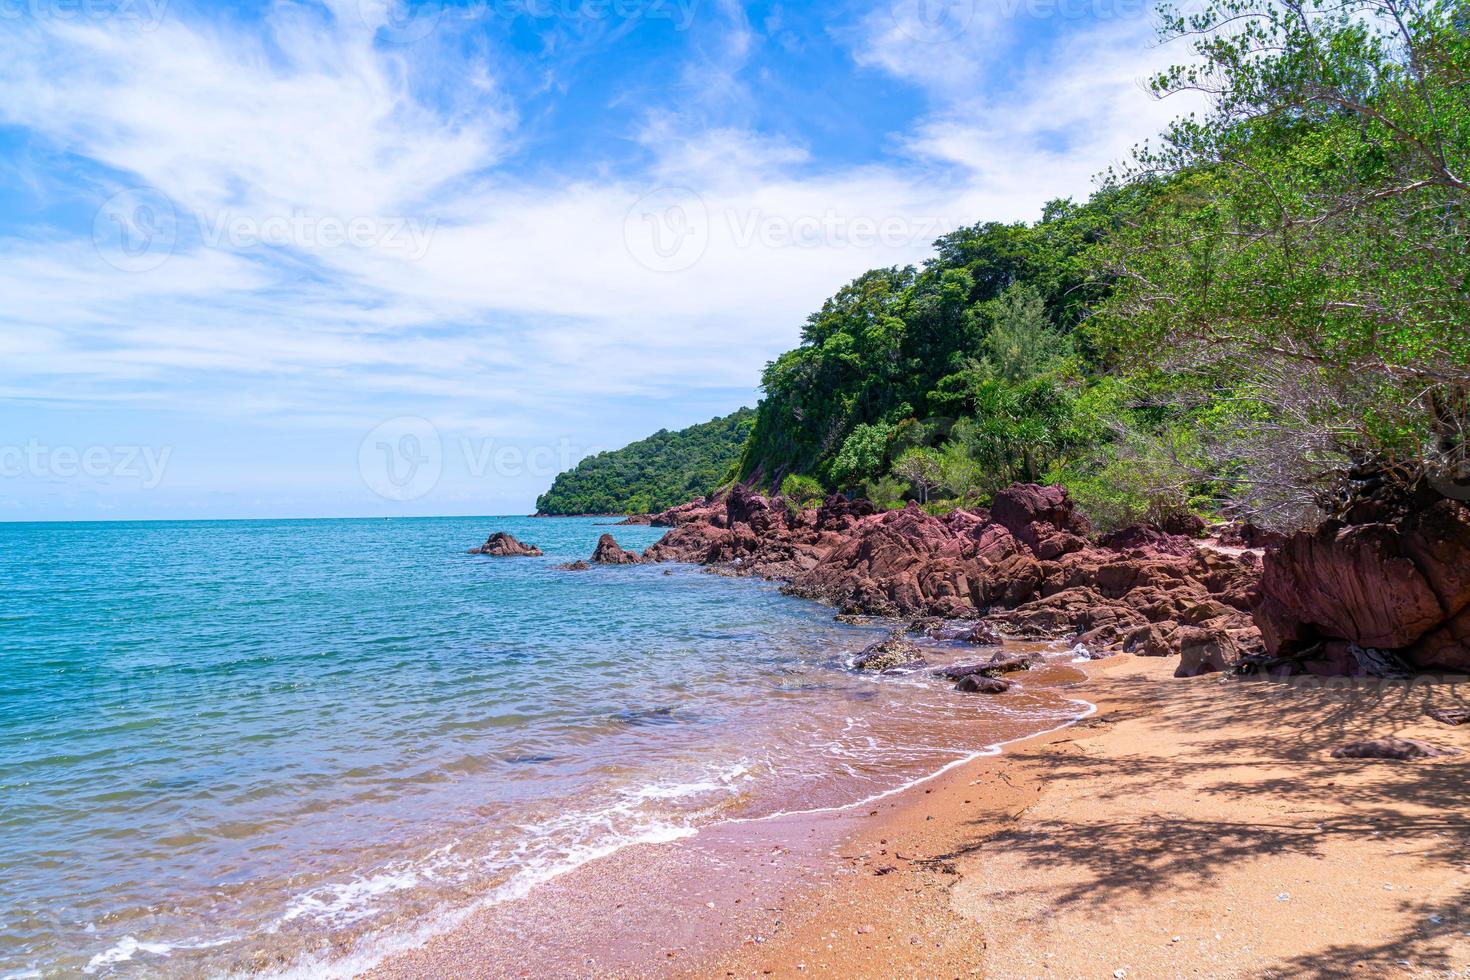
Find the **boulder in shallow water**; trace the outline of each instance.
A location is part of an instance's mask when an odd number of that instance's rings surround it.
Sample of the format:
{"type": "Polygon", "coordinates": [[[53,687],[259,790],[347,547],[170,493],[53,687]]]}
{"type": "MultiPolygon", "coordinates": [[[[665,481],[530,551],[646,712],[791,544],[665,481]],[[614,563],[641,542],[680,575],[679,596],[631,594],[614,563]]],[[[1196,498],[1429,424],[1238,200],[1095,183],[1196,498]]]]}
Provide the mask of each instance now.
{"type": "Polygon", "coordinates": [[[1008,654],[998,653],[989,660],[973,664],[952,666],[940,669],[937,673],[951,680],[960,680],[972,676],[995,677],[1002,674],[1028,670],[1043,660],[1038,654],[1008,654]]]}
{"type": "Polygon", "coordinates": [[[638,555],[623,549],[616,541],[611,534],[605,533],[600,538],[590,561],[595,564],[611,564],[615,565],[630,564],[636,564],[640,562],[638,555]]]}
{"type": "Polygon", "coordinates": [[[1012,686],[1012,682],[1001,678],[972,674],[962,678],[955,684],[955,690],[966,693],[976,693],[997,694],[1007,692],[1012,686]]]}
{"type": "Polygon", "coordinates": [[[494,532],[481,547],[470,550],[469,554],[478,554],[497,557],[542,556],[543,552],[534,545],[522,543],[506,532],[494,532]]]}
{"type": "Polygon", "coordinates": [[[880,672],[923,663],[923,658],[917,647],[900,632],[895,632],[886,639],[873,643],[860,652],[854,660],[853,665],[856,669],[875,672],[880,672]]]}
{"type": "Polygon", "coordinates": [[[578,559],[574,561],[560,565],[559,568],[570,571],[582,571],[589,570],[591,566],[586,561],[578,559]]]}

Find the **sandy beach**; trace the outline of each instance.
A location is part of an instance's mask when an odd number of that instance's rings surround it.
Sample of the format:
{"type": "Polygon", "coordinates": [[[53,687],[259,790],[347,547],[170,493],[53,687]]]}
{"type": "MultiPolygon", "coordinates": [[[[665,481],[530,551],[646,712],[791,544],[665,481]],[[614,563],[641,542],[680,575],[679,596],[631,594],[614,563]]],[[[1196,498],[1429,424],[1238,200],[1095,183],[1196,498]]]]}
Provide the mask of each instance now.
{"type": "Polygon", "coordinates": [[[1097,705],[1096,713],[1075,726],[1008,746],[1003,755],[974,761],[879,802],[838,812],[722,825],[683,841],[629,848],[536,889],[527,898],[481,911],[451,930],[378,966],[374,976],[813,976],[1174,977],[1470,975],[1470,859],[1463,796],[1470,756],[1404,762],[1333,759],[1330,750],[1347,740],[1394,735],[1470,750],[1470,733],[1424,717],[1425,707],[1463,704],[1465,688],[1447,683],[1307,681],[1296,686],[1210,677],[1176,681],[1171,660],[1120,656],[1088,666],[1089,679],[1073,692],[1097,705]]]}

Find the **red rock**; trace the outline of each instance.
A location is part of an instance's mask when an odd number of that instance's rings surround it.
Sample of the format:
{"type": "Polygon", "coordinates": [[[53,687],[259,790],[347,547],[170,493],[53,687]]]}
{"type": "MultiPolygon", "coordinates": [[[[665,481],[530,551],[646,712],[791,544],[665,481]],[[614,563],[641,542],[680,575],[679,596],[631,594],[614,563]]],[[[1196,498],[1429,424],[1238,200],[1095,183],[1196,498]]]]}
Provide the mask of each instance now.
{"type": "Polygon", "coordinates": [[[991,510],[992,520],[1008,529],[1018,538],[1029,544],[1026,533],[1033,525],[1040,524],[1084,537],[1092,530],[1085,518],[1077,511],[1066,490],[1060,486],[1045,486],[1033,484],[1021,484],[999,491],[995,496],[991,510]]]}
{"type": "Polygon", "coordinates": [[[1180,649],[1180,661],[1175,672],[1175,677],[1192,677],[1215,672],[1229,672],[1239,663],[1242,655],[1240,648],[1233,636],[1223,630],[1183,626],[1175,632],[1174,641],[1180,649]]]}
{"type": "Polygon", "coordinates": [[[1133,524],[1109,534],[1099,539],[1099,547],[1121,552],[1141,552],[1174,555],[1183,557],[1193,555],[1199,548],[1189,537],[1167,533],[1154,526],[1146,524],[1133,524]]]}
{"type": "Polygon", "coordinates": [[[738,486],[722,498],[696,502],[653,518],[672,529],[643,555],[647,561],[689,561],[719,566],[726,574],[757,575],[784,580],[788,594],[828,601],[845,614],[984,620],[1021,635],[1052,638],[1082,633],[1097,649],[1127,645],[1158,655],[1177,651],[1176,633],[1180,623],[1219,632],[1233,639],[1241,650],[1260,648],[1260,641],[1246,612],[1259,596],[1260,563],[1256,555],[1219,553],[1148,530],[1133,535],[1126,550],[1088,546],[1087,525],[1062,488],[1026,485],[1000,492],[992,511],[956,511],[938,518],[916,507],[876,514],[867,504],[833,496],[814,511],[796,511],[738,486]]]}
{"type": "Polygon", "coordinates": [[[1002,674],[1029,670],[1042,660],[1036,654],[1012,654],[998,653],[988,660],[973,664],[954,666],[940,669],[937,673],[950,680],[958,680],[972,676],[994,677],[1002,674]]]}
{"type": "Polygon", "coordinates": [[[639,556],[620,547],[611,534],[605,533],[600,538],[590,561],[595,564],[608,564],[612,565],[631,564],[636,564],[640,562],[639,556]]]}
{"type": "Polygon", "coordinates": [[[1418,668],[1470,672],[1470,509],[1455,501],[1441,499],[1409,512],[1397,521],[1352,525],[1331,520],[1313,532],[1298,532],[1266,555],[1258,602],[1253,613],[1269,655],[1283,658],[1323,643],[1345,642],[1366,649],[1390,650],[1418,668]]]}
{"type": "Polygon", "coordinates": [[[499,557],[540,556],[544,553],[534,545],[522,543],[506,532],[493,532],[484,544],[477,549],[471,549],[468,553],[499,557]]]}

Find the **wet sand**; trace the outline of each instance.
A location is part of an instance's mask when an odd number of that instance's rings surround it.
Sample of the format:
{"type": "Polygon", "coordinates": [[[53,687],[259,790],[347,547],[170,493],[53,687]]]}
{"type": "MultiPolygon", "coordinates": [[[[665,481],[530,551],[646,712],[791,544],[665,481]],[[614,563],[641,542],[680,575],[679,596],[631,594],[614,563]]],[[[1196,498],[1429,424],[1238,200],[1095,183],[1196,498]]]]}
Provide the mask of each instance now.
{"type": "Polygon", "coordinates": [[[1426,706],[1467,703],[1466,685],[1338,684],[1305,688],[1211,677],[1175,681],[1172,661],[1119,657],[1089,666],[1090,681],[1071,692],[1097,704],[1097,713],[1075,726],[1021,742],[870,805],[841,811],[720,825],[684,841],[628,848],[534,890],[526,899],[482,911],[422,947],[386,960],[372,976],[514,976],[1171,977],[1470,975],[1470,811],[1464,806],[1470,755],[1409,763],[1331,759],[1329,750],[1346,740],[1394,734],[1470,751],[1470,726],[1454,729],[1422,716],[1426,706]]]}

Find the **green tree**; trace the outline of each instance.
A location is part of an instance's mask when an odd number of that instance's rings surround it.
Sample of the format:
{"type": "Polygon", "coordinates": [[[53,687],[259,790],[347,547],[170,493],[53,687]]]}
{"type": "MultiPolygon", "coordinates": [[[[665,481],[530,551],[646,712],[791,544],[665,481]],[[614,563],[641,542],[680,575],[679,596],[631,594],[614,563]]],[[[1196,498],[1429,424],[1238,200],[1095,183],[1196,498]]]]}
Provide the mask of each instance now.
{"type": "Polygon", "coordinates": [[[907,451],[893,465],[893,474],[908,482],[913,489],[919,493],[921,503],[927,504],[931,493],[942,484],[942,460],[939,454],[928,448],[915,448],[907,451]]]}
{"type": "Polygon", "coordinates": [[[825,497],[826,493],[821,484],[813,478],[790,473],[782,482],[779,493],[798,509],[805,509],[821,503],[825,497]]]}
{"type": "Polygon", "coordinates": [[[838,486],[851,486],[881,474],[886,466],[889,442],[892,436],[892,428],[886,425],[861,423],[852,430],[829,465],[828,471],[838,486]]]}
{"type": "Polygon", "coordinates": [[[1470,54],[1465,3],[1410,0],[1215,0],[1193,15],[1170,11],[1164,35],[1192,40],[1200,61],[1165,72],[1153,83],[1159,94],[1200,90],[1212,100],[1209,114],[1178,121],[1124,178],[1148,190],[1149,207],[1110,244],[1110,267],[1118,286],[1090,332],[1154,384],[1154,398],[1168,397],[1207,424],[1217,470],[1235,475],[1229,493],[1247,507],[1286,522],[1310,520],[1317,507],[1352,500],[1352,478],[1366,467],[1407,482],[1451,476],[1464,464],[1470,381],[1470,184],[1470,54]],[[1207,414],[1210,402],[1230,408],[1207,414]]]}

